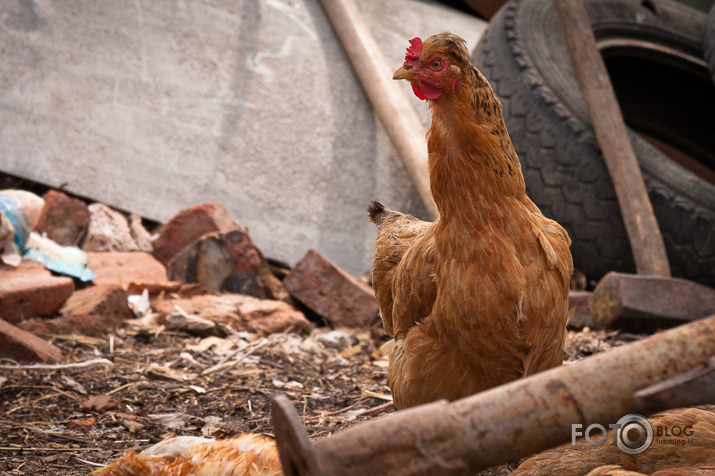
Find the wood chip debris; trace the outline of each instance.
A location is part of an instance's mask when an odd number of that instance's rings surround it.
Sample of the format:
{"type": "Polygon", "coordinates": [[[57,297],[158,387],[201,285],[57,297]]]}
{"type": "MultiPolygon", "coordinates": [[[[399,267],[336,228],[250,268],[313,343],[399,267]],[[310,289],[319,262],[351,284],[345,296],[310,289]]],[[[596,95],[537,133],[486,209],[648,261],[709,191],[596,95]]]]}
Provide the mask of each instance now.
{"type": "MultiPolygon", "coordinates": [[[[154,325],[147,319],[120,330],[105,339],[85,338],[81,336],[53,336],[52,340],[72,362],[58,365],[2,365],[0,373],[0,470],[13,474],[48,474],[85,475],[94,467],[115,459],[129,449],[140,450],[165,438],[180,435],[225,438],[244,432],[272,435],[273,431],[270,421],[270,399],[277,394],[287,394],[297,408],[311,437],[320,438],[394,410],[387,379],[387,358],[379,351],[385,336],[366,331],[317,329],[308,337],[286,333],[264,335],[245,332],[204,336],[154,325]],[[81,404],[96,395],[111,396],[119,405],[102,413],[81,409],[81,404]],[[52,455],[59,457],[51,463],[42,460],[52,455]]],[[[586,330],[569,333],[565,355],[567,362],[637,339],[637,336],[586,330]]]]}

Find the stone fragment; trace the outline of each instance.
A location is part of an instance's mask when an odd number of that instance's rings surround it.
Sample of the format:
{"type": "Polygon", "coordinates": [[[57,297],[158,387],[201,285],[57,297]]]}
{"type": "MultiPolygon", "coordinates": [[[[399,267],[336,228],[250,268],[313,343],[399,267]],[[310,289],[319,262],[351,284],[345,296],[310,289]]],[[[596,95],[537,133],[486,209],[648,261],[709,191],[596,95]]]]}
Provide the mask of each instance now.
{"type": "Polygon", "coordinates": [[[205,203],[182,210],[173,217],[166,223],[152,243],[154,248],[153,255],[167,267],[171,259],[180,251],[194,242],[207,233],[224,232],[240,228],[233,220],[226,209],[218,203],[205,203]]]}
{"type": "Polygon", "coordinates": [[[19,362],[31,362],[36,361],[48,363],[55,363],[62,360],[62,354],[59,348],[31,333],[18,328],[9,323],[4,320],[0,319],[0,356],[6,358],[12,359],[19,362]]]}
{"type": "Polygon", "coordinates": [[[138,251],[139,249],[132,235],[126,218],[120,213],[101,203],[92,203],[88,208],[91,214],[90,220],[86,235],[82,244],[82,249],[86,251],[138,251]]]}
{"type": "Polygon", "coordinates": [[[334,327],[368,327],[376,320],[378,313],[378,306],[372,289],[341,269],[327,258],[316,251],[310,250],[294,267],[291,272],[284,280],[284,284],[290,294],[326,320],[334,327]]]}
{"type": "Polygon", "coordinates": [[[121,421],[121,422],[124,427],[132,433],[136,433],[144,429],[144,425],[138,422],[131,420],[125,419],[121,421]]]}
{"type": "Polygon", "coordinates": [[[593,328],[594,324],[590,310],[590,302],[593,293],[588,291],[576,291],[572,290],[569,294],[569,318],[568,327],[572,329],[581,329],[585,327],[593,328]]]}
{"type": "Polygon", "coordinates": [[[138,213],[134,212],[130,214],[128,222],[129,222],[130,233],[136,244],[139,251],[142,251],[150,253],[153,251],[153,246],[151,240],[151,235],[142,224],[142,218],[138,213]]]}
{"type": "Polygon", "coordinates": [[[39,263],[29,260],[23,260],[17,268],[0,263],[0,318],[14,324],[18,323],[25,319],[41,316],[50,316],[57,312],[63,304],[73,292],[75,288],[72,278],[54,276],[39,263]]]}
{"type": "Polygon", "coordinates": [[[218,295],[213,293],[196,294],[196,288],[189,290],[189,296],[162,293],[158,296],[152,295],[152,308],[165,316],[171,314],[176,305],[186,313],[225,325],[237,331],[261,332],[268,334],[279,332],[293,332],[303,334],[309,333],[313,326],[302,313],[296,310],[285,302],[273,300],[264,300],[241,294],[226,293],[218,295]]]}
{"type": "Polygon", "coordinates": [[[163,264],[147,252],[136,251],[132,252],[109,251],[107,252],[87,252],[88,266],[97,276],[93,281],[94,285],[112,284],[121,286],[126,289],[132,282],[168,282],[167,271],[163,264]]]}
{"type": "Polygon", "coordinates": [[[108,411],[119,407],[119,402],[112,397],[111,396],[102,394],[91,397],[82,403],[80,410],[87,413],[93,412],[98,413],[104,413],[108,411]]]}
{"type": "Polygon", "coordinates": [[[75,292],[67,301],[60,311],[62,316],[49,320],[34,320],[23,322],[22,328],[38,334],[77,334],[98,337],[102,337],[113,330],[122,326],[125,320],[135,317],[128,305],[126,290],[117,285],[100,285],[86,288],[75,292]]]}
{"type": "Polygon", "coordinates": [[[226,291],[264,298],[266,293],[259,277],[261,265],[261,260],[257,251],[246,231],[242,229],[238,229],[225,233],[213,233],[204,235],[196,241],[179,252],[170,260],[168,268],[170,279],[190,283],[196,282],[209,289],[216,291],[226,291]]]}
{"type": "Polygon", "coordinates": [[[45,200],[45,205],[34,230],[45,235],[58,244],[65,246],[77,246],[80,242],[90,220],[90,213],[86,204],[81,200],[71,197],[61,191],[50,190],[41,197],[45,200]]]}
{"type": "Polygon", "coordinates": [[[60,311],[62,315],[101,314],[106,315],[109,322],[121,323],[123,319],[129,319],[133,317],[128,307],[127,294],[123,288],[117,285],[98,285],[89,287],[75,292],[67,301],[60,311]]]}

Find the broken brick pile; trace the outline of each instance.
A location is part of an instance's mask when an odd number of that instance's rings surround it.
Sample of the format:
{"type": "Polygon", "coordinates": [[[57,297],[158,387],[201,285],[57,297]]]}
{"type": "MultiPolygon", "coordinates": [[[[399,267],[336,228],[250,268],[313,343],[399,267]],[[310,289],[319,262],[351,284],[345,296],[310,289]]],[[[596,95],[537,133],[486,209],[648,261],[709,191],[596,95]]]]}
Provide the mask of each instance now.
{"type": "Polygon", "coordinates": [[[88,253],[88,267],[98,275],[90,284],[55,275],[36,262],[25,260],[16,268],[0,263],[0,356],[22,362],[32,361],[57,362],[63,358],[60,350],[44,339],[57,335],[105,336],[135,317],[127,297],[147,291],[153,312],[165,319],[178,306],[183,312],[224,325],[236,331],[309,333],[314,325],[306,316],[323,321],[334,327],[366,327],[376,322],[378,308],[371,288],[345,272],[321,254],[311,250],[290,270],[273,268],[252,241],[247,230],[234,221],[222,205],[215,203],[200,204],[180,211],[152,237],[144,228],[138,215],[125,216],[103,204],[87,204],[53,189],[43,196],[46,205],[34,230],[65,246],[79,246],[88,253]]]}
{"type": "MultiPolygon", "coordinates": [[[[87,204],[54,189],[43,196],[45,205],[35,229],[63,246],[79,246],[88,253],[88,267],[98,275],[89,286],[67,277],[54,275],[37,262],[25,260],[16,268],[0,263],[0,356],[20,361],[60,361],[62,352],[43,338],[72,334],[101,337],[124,325],[125,321],[135,317],[127,298],[147,290],[152,309],[165,319],[178,307],[184,312],[226,326],[236,331],[310,333],[315,321],[335,327],[367,328],[378,320],[378,307],[372,289],[312,249],[291,269],[272,267],[251,240],[247,230],[236,223],[222,205],[215,203],[200,204],[180,211],[152,237],[142,225],[141,218],[136,214],[126,216],[101,203],[87,204]]],[[[570,296],[572,315],[570,325],[576,328],[593,326],[589,310],[590,292],[572,292],[570,296]]]]}

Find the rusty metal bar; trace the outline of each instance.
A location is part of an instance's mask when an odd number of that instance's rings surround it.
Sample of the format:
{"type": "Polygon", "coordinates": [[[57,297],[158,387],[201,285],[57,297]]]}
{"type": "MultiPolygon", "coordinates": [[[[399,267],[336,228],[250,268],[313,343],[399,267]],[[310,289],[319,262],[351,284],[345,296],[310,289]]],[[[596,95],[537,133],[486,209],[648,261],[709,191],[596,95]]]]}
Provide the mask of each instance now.
{"type": "MultiPolygon", "coordinates": [[[[399,412],[349,429],[311,444],[308,452],[313,468],[303,471],[291,471],[311,465],[285,465],[286,475],[435,474],[451,475],[470,474],[484,468],[516,460],[571,440],[572,423],[609,425],[629,413],[646,414],[653,410],[652,401],[635,395],[640,390],[680,375],[708,362],[715,354],[715,315],[559,368],[552,369],[452,403],[441,401],[399,412]]],[[[295,439],[284,423],[274,420],[278,446],[281,456],[303,451],[295,445],[288,448],[295,439]]],[[[689,394],[687,404],[715,402],[715,388],[704,384],[705,391],[696,398],[689,394]]],[[[668,401],[669,405],[680,406],[676,392],[668,401]]],[[[293,433],[306,431],[299,425],[293,425],[293,433]]]]}
{"type": "Polygon", "coordinates": [[[637,332],[651,332],[696,320],[715,313],[715,289],[687,280],[668,277],[636,275],[613,272],[609,272],[600,280],[593,293],[590,303],[590,311],[594,324],[600,328],[615,328],[637,332]]]}

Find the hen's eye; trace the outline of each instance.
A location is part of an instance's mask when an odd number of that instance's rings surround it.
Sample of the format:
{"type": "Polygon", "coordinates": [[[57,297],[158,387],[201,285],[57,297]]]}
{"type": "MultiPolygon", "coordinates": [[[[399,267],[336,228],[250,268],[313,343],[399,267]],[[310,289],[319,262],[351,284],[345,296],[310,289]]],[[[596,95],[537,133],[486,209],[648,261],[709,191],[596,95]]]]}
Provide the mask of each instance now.
{"type": "Polygon", "coordinates": [[[441,68],[442,64],[443,63],[439,60],[434,60],[431,66],[431,67],[436,70],[438,70],[441,68]]]}

